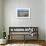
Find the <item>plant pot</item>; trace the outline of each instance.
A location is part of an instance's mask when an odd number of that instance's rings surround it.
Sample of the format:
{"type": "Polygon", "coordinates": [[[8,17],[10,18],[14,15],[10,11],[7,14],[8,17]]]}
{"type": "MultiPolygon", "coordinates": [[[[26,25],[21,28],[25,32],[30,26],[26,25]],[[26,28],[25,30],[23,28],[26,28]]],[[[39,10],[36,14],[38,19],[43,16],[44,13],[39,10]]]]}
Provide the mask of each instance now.
{"type": "Polygon", "coordinates": [[[7,40],[5,39],[0,39],[0,44],[6,44],[7,40]]]}

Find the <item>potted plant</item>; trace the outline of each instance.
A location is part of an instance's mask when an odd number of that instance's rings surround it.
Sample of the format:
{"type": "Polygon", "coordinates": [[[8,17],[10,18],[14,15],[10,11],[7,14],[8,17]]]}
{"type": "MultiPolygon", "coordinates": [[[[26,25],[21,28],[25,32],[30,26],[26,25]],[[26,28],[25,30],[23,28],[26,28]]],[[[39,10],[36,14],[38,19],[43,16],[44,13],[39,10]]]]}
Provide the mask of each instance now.
{"type": "Polygon", "coordinates": [[[0,30],[0,44],[6,44],[6,42],[7,40],[6,40],[6,32],[4,30],[3,31],[0,30]],[[4,32],[3,32],[4,31],[4,32]]]}

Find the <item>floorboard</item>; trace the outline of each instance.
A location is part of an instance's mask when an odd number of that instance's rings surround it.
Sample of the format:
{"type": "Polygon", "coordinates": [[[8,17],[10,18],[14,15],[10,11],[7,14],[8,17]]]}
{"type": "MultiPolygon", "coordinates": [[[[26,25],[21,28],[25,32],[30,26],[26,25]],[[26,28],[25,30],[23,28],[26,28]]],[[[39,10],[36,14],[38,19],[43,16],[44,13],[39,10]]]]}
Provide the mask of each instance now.
{"type": "Polygon", "coordinates": [[[3,45],[0,45],[1,46],[14,46],[12,45],[17,46],[46,46],[46,42],[43,40],[8,40],[7,44],[3,45]]]}

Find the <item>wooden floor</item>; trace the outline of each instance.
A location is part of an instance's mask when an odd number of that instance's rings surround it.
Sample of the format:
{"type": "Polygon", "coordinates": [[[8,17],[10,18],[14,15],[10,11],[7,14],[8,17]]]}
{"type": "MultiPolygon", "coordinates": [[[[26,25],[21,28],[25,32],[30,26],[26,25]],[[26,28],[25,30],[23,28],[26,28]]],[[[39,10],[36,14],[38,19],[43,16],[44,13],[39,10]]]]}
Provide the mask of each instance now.
{"type": "Polygon", "coordinates": [[[7,44],[3,45],[0,45],[1,46],[5,46],[9,44],[38,44],[44,46],[46,46],[46,42],[43,40],[8,40],[7,44]]]}
{"type": "Polygon", "coordinates": [[[46,42],[43,40],[14,40],[7,42],[10,43],[19,43],[30,44],[40,44],[38,45],[46,46],[46,42]]]}

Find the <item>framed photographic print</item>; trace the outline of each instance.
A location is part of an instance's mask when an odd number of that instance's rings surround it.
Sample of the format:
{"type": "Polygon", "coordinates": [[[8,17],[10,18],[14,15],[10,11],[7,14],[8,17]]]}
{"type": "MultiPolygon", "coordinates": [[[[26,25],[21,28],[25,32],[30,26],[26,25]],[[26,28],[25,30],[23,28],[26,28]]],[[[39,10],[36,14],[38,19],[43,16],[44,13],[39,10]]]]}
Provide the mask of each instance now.
{"type": "Polygon", "coordinates": [[[16,8],[16,17],[19,18],[30,18],[30,8],[16,8]]]}

